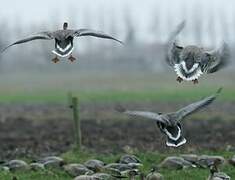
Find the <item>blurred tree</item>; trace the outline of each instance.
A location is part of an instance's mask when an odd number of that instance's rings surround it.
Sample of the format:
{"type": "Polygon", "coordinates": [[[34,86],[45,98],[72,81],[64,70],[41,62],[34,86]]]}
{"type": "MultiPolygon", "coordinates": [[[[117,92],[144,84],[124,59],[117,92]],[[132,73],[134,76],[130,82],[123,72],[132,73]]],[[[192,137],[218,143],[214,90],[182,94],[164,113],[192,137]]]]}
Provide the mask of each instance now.
{"type": "Polygon", "coordinates": [[[215,15],[214,13],[210,13],[208,19],[207,25],[207,29],[206,29],[208,33],[208,39],[209,43],[211,46],[215,46],[217,42],[217,38],[215,26],[215,15]]]}
{"type": "MultiPolygon", "coordinates": [[[[8,39],[3,37],[9,37],[7,36],[11,35],[11,31],[9,29],[7,25],[8,25],[7,22],[3,21],[1,21],[0,26],[1,27],[5,27],[3,28],[2,29],[0,35],[0,51],[1,53],[1,51],[9,42],[5,39],[8,39]]],[[[5,65],[3,59],[3,55],[4,54],[0,53],[0,74],[1,73],[5,72],[5,65]]]]}
{"type": "Polygon", "coordinates": [[[153,16],[152,22],[150,28],[150,32],[152,33],[153,31],[154,38],[156,42],[160,40],[159,37],[161,37],[162,33],[161,28],[162,28],[162,24],[161,22],[162,16],[161,11],[158,10],[160,9],[154,9],[154,12],[151,14],[155,14],[153,16]]]}
{"type": "Polygon", "coordinates": [[[115,9],[112,9],[112,12],[110,12],[109,23],[109,31],[111,34],[112,35],[116,37],[118,34],[117,21],[116,16],[115,9]]]}
{"type": "Polygon", "coordinates": [[[133,24],[133,20],[129,12],[130,12],[128,8],[127,7],[124,18],[126,19],[124,19],[126,30],[126,34],[125,43],[130,46],[132,46],[136,44],[137,43],[136,32],[135,28],[133,24]]]}
{"type": "MultiPolygon", "coordinates": [[[[82,12],[83,14],[82,16],[83,20],[83,24],[84,28],[93,28],[92,25],[94,22],[94,20],[92,18],[90,6],[85,6],[82,12]]],[[[89,50],[89,51],[91,50],[92,52],[93,47],[92,42],[92,38],[87,38],[85,44],[85,52],[89,50]]]]}
{"type": "Polygon", "coordinates": [[[222,39],[220,40],[227,42],[231,41],[230,40],[229,33],[229,29],[230,27],[228,23],[228,19],[226,15],[227,15],[227,11],[226,13],[224,8],[221,8],[220,13],[219,20],[220,26],[221,36],[222,34],[222,39]]]}
{"type": "Polygon", "coordinates": [[[202,44],[203,37],[201,36],[203,36],[202,31],[202,27],[203,23],[202,22],[203,18],[202,11],[202,6],[198,1],[195,5],[195,8],[192,15],[192,19],[194,22],[194,29],[193,27],[194,32],[192,33],[194,33],[194,37],[197,43],[202,44]]]}

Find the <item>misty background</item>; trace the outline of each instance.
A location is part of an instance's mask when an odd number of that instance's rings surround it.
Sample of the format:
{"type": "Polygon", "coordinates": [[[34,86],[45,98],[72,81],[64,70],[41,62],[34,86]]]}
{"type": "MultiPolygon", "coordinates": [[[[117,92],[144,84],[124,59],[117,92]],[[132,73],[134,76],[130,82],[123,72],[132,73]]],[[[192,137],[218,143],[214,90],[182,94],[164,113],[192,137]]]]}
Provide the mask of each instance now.
{"type": "MultiPolygon", "coordinates": [[[[0,37],[0,49],[15,41],[41,31],[50,30],[56,30],[61,28],[64,21],[68,22],[70,28],[78,29],[81,28],[90,28],[96,30],[100,30],[113,36],[125,42],[125,47],[115,42],[91,37],[84,37],[75,40],[75,49],[73,54],[77,59],[76,63],[71,64],[66,58],[62,58],[59,64],[54,65],[51,60],[54,56],[51,52],[54,47],[54,41],[35,41],[11,47],[5,53],[1,55],[0,68],[0,73],[12,73],[30,71],[35,72],[74,71],[80,73],[89,71],[98,72],[118,72],[148,72],[159,73],[170,70],[164,60],[165,51],[164,46],[169,35],[182,20],[186,20],[186,27],[180,35],[178,39],[180,44],[184,45],[193,44],[202,46],[209,49],[218,48],[223,41],[227,42],[233,52],[235,41],[235,2],[231,0],[173,0],[147,0],[143,1],[129,0],[78,0],[69,0],[65,1],[59,0],[45,0],[37,1],[23,0],[19,1],[11,0],[1,2],[0,13],[0,24],[1,28],[0,37]]],[[[235,69],[230,67],[227,71],[235,69]]]]}

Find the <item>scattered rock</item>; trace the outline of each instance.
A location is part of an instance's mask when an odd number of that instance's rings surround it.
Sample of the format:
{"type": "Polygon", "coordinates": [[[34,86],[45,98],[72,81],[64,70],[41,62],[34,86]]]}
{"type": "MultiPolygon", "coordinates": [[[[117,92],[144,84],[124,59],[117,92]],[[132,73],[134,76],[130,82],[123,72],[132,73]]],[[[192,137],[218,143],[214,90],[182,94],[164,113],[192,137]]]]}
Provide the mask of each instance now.
{"type": "Polygon", "coordinates": [[[116,169],[120,171],[124,171],[134,169],[132,167],[127,164],[117,163],[111,163],[107,165],[106,164],[105,168],[111,168],[116,169]]]}
{"type": "Polygon", "coordinates": [[[109,174],[114,177],[121,177],[122,175],[121,176],[121,171],[120,171],[117,169],[115,169],[111,167],[104,167],[101,172],[107,174],[109,174]]]}
{"type": "Polygon", "coordinates": [[[153,172],[149,174],[148,174],[146,178],[146,180],[164,180],[163,175],[157,172],[153,172]]]}
{"type": "Polygon", "coordinates": [[[43,164],[49,161],[55,161],[59,162],[63,162],[65,161],[61,158],[56,156],[50,156],[43,158],[38,161],[38,162],[43,164]]]}
{"type": "Polygon", "coordinates": [[[208,168],[213,162],[217,161],[218,165],[220,165],[224,163],[225,161],[224,157],[220,156],[212,156],[206,155],[203,155],[199,156],[197,164],[201,167],[204,168],[208,168]]]}
{"type": "Polygon", "coordinates": [[[187,168],[192,167],[197,167],[190,162],[185,160],[181,157],[177,157],[171,156],[173,157],[167,157],[167,158],[163,160],[164,161],[160,163],[159,167],[164,168],[171,169],[175,169],[175,170],[187,168]]]}
{"type": "Polygon", "coordinates": [[[6,166],[1,166],[0,169],[0,173],[1,171],[5,172],[9,172],[10,170],[10,168],[6,166]]]}
{"type": "Polygon", "coordinates": [[[132,155],[125,155],[121,157],[119,161],[119,163],[125,164],[134,163],[141,163],[141,162],[136,156],[132,155]]]}
{"type": "Polygon", "coordinates": [[[83,175],[79,176],[73,179],[76,180],[100,180],[100,179],[94,176],[86,175],[83,175]]]}
{"type": "Polygon", "coordinates": [[[45,164],[43,165],[47,168],[58,168],[62,167],[65,163],[63,159],[59,157],[55,156],[49,156],[51,157],[46,157],[38,161],[43,164],[45,164]]]}
{"type": "Polygon", "coordinates": [[[89,169],[95,172],[98,172],[99,171],[104,167],[105,163],[99,160],[98,160],[92,159],[94,160],[89,160],[84,163],[85,166],[89,169]]]}
{"type": "Polygon", "coordinates": [[[100,180],[110,180],[111,177],[112,176],[106,173],[97,173],[91,176],[97,178],[100,180]]]}
{"type": "Polygon", "coordinates": [[[31,163],[30,166],[31,170],[38,171],[46,169],[45,168],[44,164],[40,163],[31,163]]]}
{"type": "Polygon", "coordinates": [[[230,176],[229,177],[226,173],[222,172],[217,172],[215,173],[210,177],[207,179],[212,180],[230,180],[231,179],[230,176]]]}
{"type": "Polygon", "coordinates": [[[135,176],[139,175],[139,170],[135,169],[131,169],[131,170],[122,171],[121,173],[121,177],[124,178],[134,179],[135,176]]]}
{"type": "Polygon", "coordinates": [[[6,164],[7,167],[9,167],[10,171],[14,171],[21,170],[21,171],[25,170],[29,170],[30,168],[29,166],[25,161],[21,160],[12,160],[7,163],[6,164]]]}
{"type": "Polygon", "coordinates": [[[68,164],[63,166],[64,170],[70,175],[74,177],[80,176],[83,175],[90,175],[94,173],[93,171],[89,169],[85,166],[81,164],[77,164],[73,163],[75,164],[68,164]]]}
{"type": "Polygon", "coordinates": [[[185,160],[190,162],[194,164],[197,164],[199,158],[198,155],[194,154],[183,154],[179,156],[181,157],[185,160]]]}

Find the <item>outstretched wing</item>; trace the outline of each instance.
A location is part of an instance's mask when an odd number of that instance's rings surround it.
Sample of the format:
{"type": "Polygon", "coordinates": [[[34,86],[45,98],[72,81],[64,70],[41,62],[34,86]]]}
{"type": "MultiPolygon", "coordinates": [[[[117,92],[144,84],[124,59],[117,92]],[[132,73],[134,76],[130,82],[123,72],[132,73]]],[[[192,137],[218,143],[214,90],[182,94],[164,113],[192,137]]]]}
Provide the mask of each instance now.
{"type": "Polygon", "coordinates": [[[219,88],[215,94],[205,98],[197,102],[191,104],[183,108],[176,112],[175,113],[175,114],[177,118],[177,120],[180,120],[185,117],[205,107],[212,103],[216,98],[222,90],[222,88],[219,88]]]}
{"type": "Polygon", "coordinates": [[[28,37],[24,39],[22,39],[11,44],[4,48],[1,52],[3,52],[10,47],[14,45],[15,45],[28,42],[34,40],[40,40],[38,39],[45,40],[49,40],[53,39],[53,37],[52,33],[48,32],[43,32],[36,34],[28,37]]]}
{"type": "Polygon", "coordinates": [[[159,122],[166,123],[163,120],[159,119],[159,114],[151,112],[141,111],[133,111],[127,110],[121,106],[117,106],[119,107],[116,107],[116,110],[119,112],[132,116],[142,117],[145,118],[158,121],[159,122]]]}
{"type": "Polygon", "coordinates": [[[95,31],[90,29],[78,29],[80,30],[75,30],[73,34],[73,36],[79,37],[82,36],[92,36],[100,38],[109,39],[116,41],[122,44],[123,44],[123,42],[111,36],[99,31],[95,31]]]}
{"type": "Polygon", "coordinates": [[[209,73],[213,73],[219,70],[228,65],[230,57],[230,54],[228,45],[225,42],[220,49],[211,53],[207,53],[207,55],[205,61],[204,61],[205,63],[202,62],[202,70],[205,72],[209,73]]]}
{"type": "Polygon", "coordinates": [[[182,52],[183,47],[177,45],[176,41],[175,39],[178,34],[182,31],[185,26],[185,21],[184,21],[179,24],[174,32],[172,32],[167,42],[167,50],[166,61],[170,66],[174,66],[177,62],[178,64],[180,60],[180,57],[179,57],[181,50],[182,52]]]}

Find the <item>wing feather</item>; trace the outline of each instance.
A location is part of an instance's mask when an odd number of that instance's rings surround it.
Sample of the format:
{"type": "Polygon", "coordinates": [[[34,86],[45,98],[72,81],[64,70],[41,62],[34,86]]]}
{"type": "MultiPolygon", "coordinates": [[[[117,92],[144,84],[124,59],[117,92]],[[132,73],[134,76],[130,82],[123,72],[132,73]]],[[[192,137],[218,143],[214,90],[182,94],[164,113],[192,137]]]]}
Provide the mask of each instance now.
{"type": "Polygon", "coordinates": [[[89,29],[78,29],[80,30],[75,30],[74,32],[74,36],[78,37],[85,36],[91,36],[100,38],[109,39],[116,41],[122,44],[123,44],[123,42],[111,36],[100,31],[97,31],[89,29]]]}
{"type": "Polygon", "coordinates": [[[219,88],[215,94],[205,98],[197,102],[191,104],[181,109],[175,113],[178,120],[179,120],[199,110],[207,106],[213,102],[217,97],[222,90],[222,88],[219,88]]]}
{"type": "Polygon", "coordinates": [[[166,123],[163,120],[159,119],[159,115],[160,114],[151,112],[143,111],[131,111],[124,108],[120,106],[116,107],[116,110],[119,112],[126,114],[130,116],[135,116],[144,118],[158,121],[159,122],[166,123]]]}
{"type": "Polygon", "coordinates": [[[212,53],[208,53],[208,55],[205,62],[207,62],[203,65],[204,69],[204,72],[211,73],[213,73],[225,67],[229,64],[230,54],[228,45],[225,42],[222,47],[218,50],[212,53]]]}
{"type": "Polygon", "coordinates": [[[176,30],[172,32],[167,42],[167,53],[166,58],[165,58],[167,63],[171,66],[173,66],[177,63],[179,63],[180,59],[180,57],[179,57],[181,50],[182,52],[183,47],[177,45],[176,41],[175,39],[178,34],[182,31],[185,26],[185,21],[181,22],[177,27],[176,30]]]}
{"type": "Polygon", "coordinates": [[[53,39],[52,33],[48,32],[42,32],[37,34],[36,34],[25,38],[15,42],[11,44],[4,48],[1,52],[3,52],[10,47],[14,45],[20,44],[35,40],[40,40],[38,39],[45,40],[49,40],[53,39]]]}

